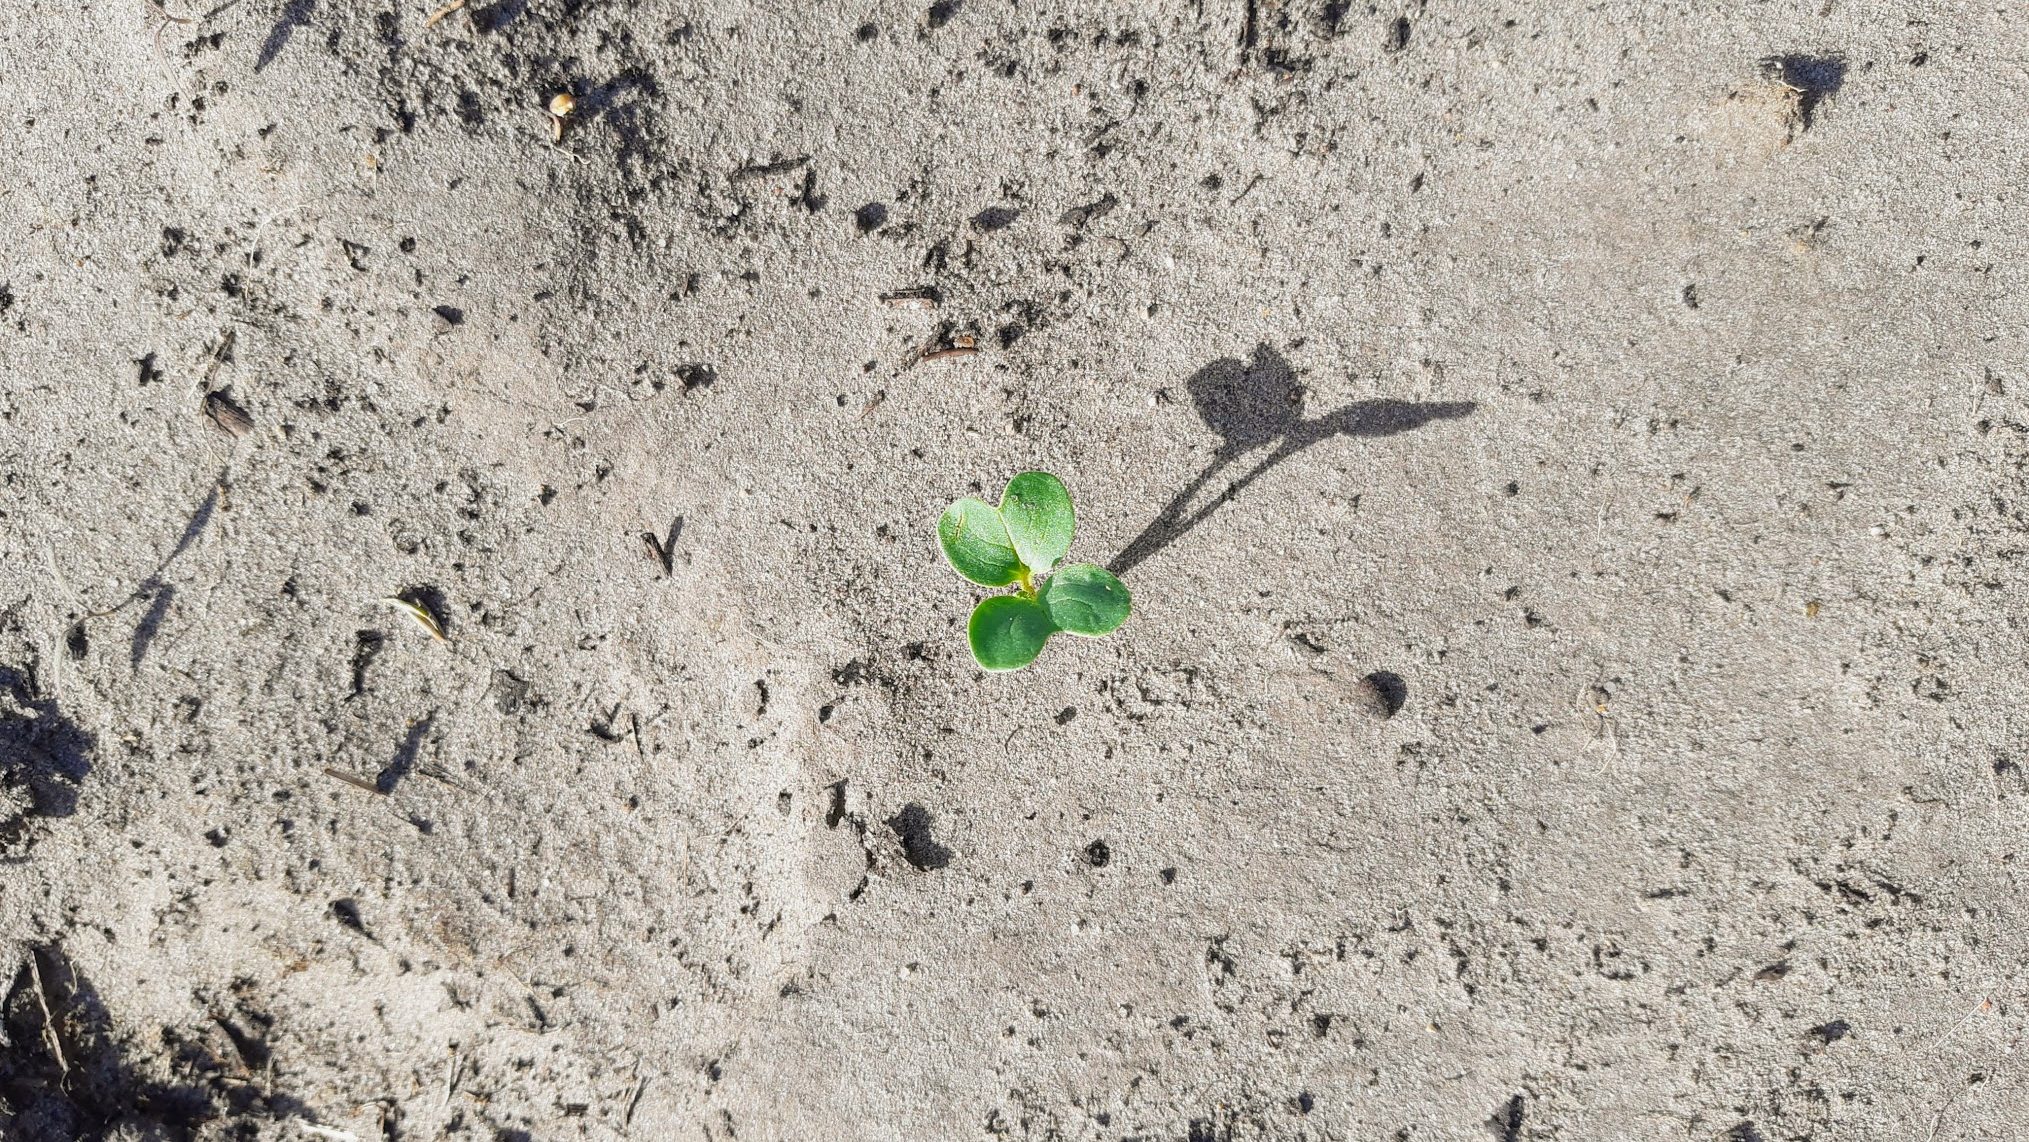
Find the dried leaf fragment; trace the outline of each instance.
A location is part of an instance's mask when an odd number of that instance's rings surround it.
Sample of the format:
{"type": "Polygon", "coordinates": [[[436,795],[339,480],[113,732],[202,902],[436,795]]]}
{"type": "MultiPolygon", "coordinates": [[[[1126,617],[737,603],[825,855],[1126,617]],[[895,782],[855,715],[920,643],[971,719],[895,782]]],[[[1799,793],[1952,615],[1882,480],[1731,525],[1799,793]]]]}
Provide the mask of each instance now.
{"type": "Polygon", "coordinates": [[[206,394],[202,403],[202,411],[218,428],[234,438],[243,436],[252,429],[254,423],[249,413],[221,391],[211,391],[206,394]]]}
{"type": "Polygon", "coordinates": [[[439,641],[448,641],[448,637],[435,615],[427,608],[411,600],[395,596],[382,598],[381,602],[408,614],[434,638],[439,641]]]}

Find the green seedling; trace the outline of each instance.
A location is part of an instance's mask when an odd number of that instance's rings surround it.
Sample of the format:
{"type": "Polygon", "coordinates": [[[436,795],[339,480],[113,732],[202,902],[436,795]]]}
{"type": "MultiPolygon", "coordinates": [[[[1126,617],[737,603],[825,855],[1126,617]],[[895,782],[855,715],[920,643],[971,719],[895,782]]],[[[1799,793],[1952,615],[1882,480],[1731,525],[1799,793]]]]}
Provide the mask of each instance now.
{"type": "Polygon", "coordinates": [[[986,598],[973,610],[967,635],[976,661],[988,671],[1012,671],[1033,662],[1051,635],[1061,632],[1090,637],[1104,636],[1118,627],[1130,613],[1130,595],[1124,584],[1109,571],[1092,564],[1057,565],[1070,548],[1074,530],[1074,514],[1070,495],[1057,476],[1032,470],[1015,476],[1007,485],[998,508],[976,499],[959,499],[944,512],[938,523],[939,546],[955,570],[966,579],[986,587],[1015,587],[1015,593],[986,598]]]}

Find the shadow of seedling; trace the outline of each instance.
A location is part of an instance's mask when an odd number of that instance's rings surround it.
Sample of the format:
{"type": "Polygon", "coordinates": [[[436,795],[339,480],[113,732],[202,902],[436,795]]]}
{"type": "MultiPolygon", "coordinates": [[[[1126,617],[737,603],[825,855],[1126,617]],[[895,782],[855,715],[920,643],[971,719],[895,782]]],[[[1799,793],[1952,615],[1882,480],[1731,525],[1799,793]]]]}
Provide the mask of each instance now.
{"type": "Polygon", "coordinates": [[[1265,343],[1254,350],[1251,363],[1228,357],[1206,366],[1190,377],[1186,386],[1201,420],[1223,440],[1210,462],[1108,566],[1115,575],[1122,575],[1177,540],[1271,469],[1312,445],[1338,436],[1379,437],[1412,430],[1436,420],[1463,418],[1477,407],[1474,402],[1414,402],[1386,399],[1356,401],[1315,420],[1302,418],[1303,391],[1286,359],[1265,343]],[[1196,512],[1189,511],[1191,502],[1213,478],[1247,452],[1272,443],[1276,446],[1267,456],[1196,512]]]}
{"type": "Polygon", "coordinates": [[[11,847],[23,836],[32,817],[68,817],[76,811],[79,785],[90,772],[94,738],[60,713],[56,701],[38,696],[33,676],[0,667],[0,851],[11,847]]]}
{"type": "Polygon", "coordinates": [[[316,0],[289,0],[272,26],[258,54],[253,69],[257,73],[261,72],[278,57],[290,42],[296,30],[309,22],[316,9],[316,0]]]}

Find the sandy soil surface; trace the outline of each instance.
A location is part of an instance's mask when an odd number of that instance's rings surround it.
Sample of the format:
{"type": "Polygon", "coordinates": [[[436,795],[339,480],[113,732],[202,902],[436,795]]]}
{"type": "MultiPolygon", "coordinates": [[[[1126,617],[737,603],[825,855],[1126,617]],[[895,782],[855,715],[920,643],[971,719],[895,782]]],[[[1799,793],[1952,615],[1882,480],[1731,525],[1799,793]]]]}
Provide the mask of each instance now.
{"type": "Polygon", "coordinates": [[[2019,846],[2029,819],[2024,726],[2026,21],[2015,6],[1844,1],[1728,5],[1283,2],[472,0],[441,15],[413,0],[11,0],[0,27],[0,817],[0,1125],[16,1139],[613,1139],[1542,1140],[2021,1139],[2029,1127],[2019,846]],[[937,554],[938,512],[1032,467],[1062,475],[1081,512],[1075,557],[1122,569],[1136,611],[1110,639],[1057,639],[1029,670],[988,676],[965,649],[974,589],[937,554]]]}

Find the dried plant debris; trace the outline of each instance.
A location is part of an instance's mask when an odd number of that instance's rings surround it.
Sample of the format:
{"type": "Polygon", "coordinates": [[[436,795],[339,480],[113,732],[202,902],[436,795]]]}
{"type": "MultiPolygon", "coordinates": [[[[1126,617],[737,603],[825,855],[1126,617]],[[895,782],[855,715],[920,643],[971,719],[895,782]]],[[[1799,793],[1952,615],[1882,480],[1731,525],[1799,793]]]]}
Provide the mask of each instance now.
{"type": "Polygon", "coordinates": [[[553,143],[561,142],[566,124],[576,109],[576,97],[567,91],[555,94],[548,103],[547,110],[553,130],[553,143]]]}
{"type": "Polygon", "coordinates": [[[1095,201],[1071,208],[1062,213],[1059,220],[1061,224],[1081,228],[1111,213],[1119,204],[1120,198],[1108,191],[1095,201]]]}
{"type": "Polygon", "coordinates": [[[223,331],[218,341],[207,356],[207,363],[202,377],[203,385],[207,388],[222,366],[233,361],[233,350],[236,340],[236,332],[230,329],[223,331]]]}
{"type": "MultiPolygon", "coordinates": [[[[261,1090],[262,1083],[242,1080],[235,1091],[218,1069],[189,1068],[172,1081],[157,1081],[144,1063],[126,1054],[142,1038],[119,1028],[103,997],[57,945],[27,947],[0,1002],[0,1029],[9,1048],[0,1054],[0,1120],[8,1139],[186,1138],[205,1128],[205,1137],[266,1135],[255,1123],[300,1111],[295,1101],[261,1090]]],[[[176,1033],[164,1027],[165,1040],[176,1033]]]]}
{"type": "Polygon", "coordinates": [[[201,408],[204,415],[222,431],[235,438],[241,437],[253,429],[254,422],[250,414],[221,389],[205,393],[201,408]]]}
{"type": "Polygon", "coordinates": [[[810,156],[806,154],[786,158],[778,157],[766,162],[745,164],[731,172],[728,177],[730,182],[737,183],[754,179],[765,178],[787,173],[803,166],[810,161],[810,156]]]}
{"type": "Polygon", "coordinates": [[[970,333],[955,333],[933,341],[925,346],[918,359],[927,362],[967,358],[979,354],[976,336],[970,333]]]}
{"type": "Polygon", "coordinates": [[[665,538],[648,531],[640,532],[640,538],[648,556],[661,570],[664,578],[670,577],[673,573],[676,543],[681,534],[684,524],[683,516],[679,515],[673,519],[665,538]]]}
{"type": "Polygon", "coordinates": [[[467,0],[448,0],[429,15],[422,25],[423,29],[428,30],[447,17],[465,6],[467,0]]]}
{"type": "Polygon", "coordinates": [[[438,641],[449,641],[442,621],[432,608],[413,591],[402,595],[384,597],[381,602],[407,614],[423,629],[438,641]]]}
{"type": "Polygon", "coordinates": [[[325,767],[322,771],[325,775],[334,779],[353,786],[371,794],[382,795],[386,792],[377,786],[375,782],[354,774],[331,767],[325,767]]]}

